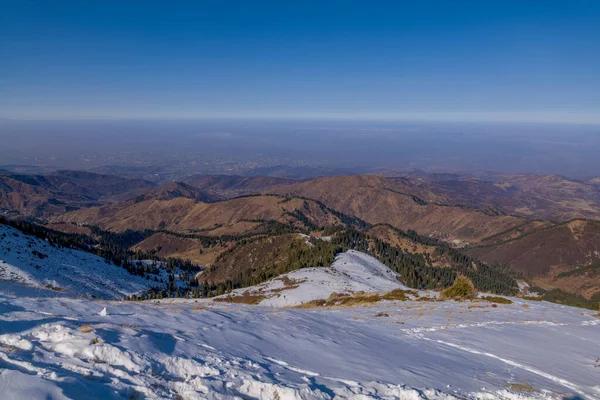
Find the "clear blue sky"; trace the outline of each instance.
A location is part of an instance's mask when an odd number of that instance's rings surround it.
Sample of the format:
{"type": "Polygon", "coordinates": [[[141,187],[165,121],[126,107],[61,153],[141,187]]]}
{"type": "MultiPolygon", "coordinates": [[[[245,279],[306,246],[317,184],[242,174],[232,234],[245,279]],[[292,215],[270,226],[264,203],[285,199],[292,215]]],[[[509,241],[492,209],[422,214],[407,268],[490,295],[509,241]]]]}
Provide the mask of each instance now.
{"type": "Polygon", "coordinates": [[[0,0],[0,118],[193,118],[197,117],[366,118],[397,118],[402,119],[600,122],[600,0],[373,1],[280,1],[128,1],[54,1],[0,0]]]}

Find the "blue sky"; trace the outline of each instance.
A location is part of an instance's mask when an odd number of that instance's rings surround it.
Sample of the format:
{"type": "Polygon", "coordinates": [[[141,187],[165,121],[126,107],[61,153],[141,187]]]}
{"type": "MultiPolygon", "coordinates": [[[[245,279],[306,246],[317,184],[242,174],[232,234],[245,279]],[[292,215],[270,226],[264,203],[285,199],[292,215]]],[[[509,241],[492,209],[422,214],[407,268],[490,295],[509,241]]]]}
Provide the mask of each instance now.
{"type": "Polygon", "coordinates": [[[0,117],[37,119],[120,118],[210,118],[215,117],[461,120],[577,122],[600,123],[600,0],[440,1],[112,1],[54,1],[0,0],[0,117]]]}

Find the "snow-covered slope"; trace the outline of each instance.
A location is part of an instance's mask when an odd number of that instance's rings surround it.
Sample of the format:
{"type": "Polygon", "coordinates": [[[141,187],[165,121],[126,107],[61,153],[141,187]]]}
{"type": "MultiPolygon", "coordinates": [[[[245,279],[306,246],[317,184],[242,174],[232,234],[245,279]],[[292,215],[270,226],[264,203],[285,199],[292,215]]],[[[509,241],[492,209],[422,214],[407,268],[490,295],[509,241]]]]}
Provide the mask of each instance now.
{"type": "Polygon", "coordinates": [[[362,291],[367,292],[385,292],[397,289],[409,289],[398,281],[397,274],[376,259],[364,253],[352,250],[338,255],[331,267],[321,268],[308,268],[295,271],[282,275],[264,283],[253,287],[235,290],[230,296],[241,296],[245,294],[260,295],[266,298],[260,302],[260,305],[276,307],[291,306],[318,299],[326,299],[333,293],[350,293],[362,291]]]}
{"type": "Polygon", "coordinates": [[[129,274],[125,269],[114,264],[105,262],[101,257],[85,252],[71,249],[54,247],[44,240],[25,234],[14,228],[0,224],[0,289],[36,296],[46,296],[89,297],[120,299],[127,295],[139,292],[148,288],[152,283],[141,277],[129,274]]]}
{"type": "Polygon", "coordinates": [[[515,300],[515,304],[493,307],[490,303],[395,301],[378,303],[368,308],[318,309],[288,309],[186,300],[142,303],[92,301],[88,300],[15,298],[0,294],[0,397],[8,399],[136,399],[151,398],[174,399],[512,399],[600,399],[600,320],[589,311],[542,302],[515,300]],[[107,316],[98,315],[106,306],[107,316]]]}
{"type": "MultiPolygon", "coordinates": [[[[596,312],[541,302],[513,299],[514,303],[497,305],[486,302],[422,301],[382,301],[361,307],[298,309],[216,303],[207,299],[130,302],[46,297],[42,298],[22,297],[7,294],[0,284],[0,399],[267,399],[288,400],[311,399],[503,399],[600,399],[600,315],[596,312]]],[[[125,291],[143,288],[146,281],[87,253],[56,248],[7,227],[0,231],[1,274],[31,286],[59,285],[64,293],[75,295],[80,291],[120,297],[125,291]]],[[[248,290],[266,296],[263,305],[290,305],[329,296],[331,292],[383,292],[402,287],[393,272],[368,255],[352,251],[340,255],[330,268],[302,269],[248,290]]]]}

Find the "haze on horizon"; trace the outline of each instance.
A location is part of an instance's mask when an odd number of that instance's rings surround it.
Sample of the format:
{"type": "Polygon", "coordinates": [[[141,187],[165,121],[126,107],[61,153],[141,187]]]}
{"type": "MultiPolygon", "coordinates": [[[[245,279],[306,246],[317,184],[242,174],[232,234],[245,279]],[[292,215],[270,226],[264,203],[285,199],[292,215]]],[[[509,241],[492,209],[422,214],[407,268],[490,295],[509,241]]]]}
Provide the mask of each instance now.
{"type": "Polygon", "coordinates": [[[367,2],[265,1],[260,3],[188,1],[98,2],[4,1],[0,18],[0,138],[0,165],[21,164],[90,169],[105,165],[199,163],[232,158],[256,165],[289,164],[371,168],[420,168],[438,170],[557,173],[575,177],[600,176],[600,163],[595,150],[600,146],[600,2],[591,0],[557,1],[429,1],[367,2]]]}

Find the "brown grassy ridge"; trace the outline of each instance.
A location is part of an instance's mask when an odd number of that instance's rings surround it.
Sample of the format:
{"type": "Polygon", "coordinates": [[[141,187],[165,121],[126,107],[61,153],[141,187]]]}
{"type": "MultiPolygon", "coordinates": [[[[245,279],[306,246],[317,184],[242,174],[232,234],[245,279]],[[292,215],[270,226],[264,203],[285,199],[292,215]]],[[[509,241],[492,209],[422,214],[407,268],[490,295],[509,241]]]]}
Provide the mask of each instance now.
{"type": "Polygon", "coordinates": [[[526,222],[522,218],[504,215],[490,215],[482,211],[464,207],[438,204],[439,198],[428,191],[422,192],[411,191],[404,181],[391,180],[375,176],[345,176],[313,179],[291,185],[272,188],[269,192],[284,195],[294,195],[317,200],[345,214],[357,217],[371,224],[387,223],[404,230],[410,229],[426,235],[436,232],[443,232],[474,244],[481,239],[507,230],[526,222]]]}
{"type": "Polygon", "coordinates": [[[532,283],[547,290],[558,288],[571,293],[579,294],[589,299],[600,290],[600,275],[595,275],[592,270],[584,269],[590,262],[590,255],[600,251],[600,225],[599,221],[581,220],[573,220],[549,226],[543,226],[524,233],[517,237],[506,240],[474,247],[467,250],[467,254],[488,263],[498,262],[506,265],[531,277],[532,283]]]}
{"type": "MultiPolygon", "coordinates": [[[[434,297],[420,297],[418,292],[414,290],[408,290],[396,289],[392,291],[384,293],[374,293],[358,292],[350,294],[342,293],[333,293],[326,299],[318,299],[299,304],[290,308],[321,308],[361,306],[376,303],[384,300],[393,301],[408,301],[412,300],[421,301],[443,301],[434,297]]],[[[256,305],[268,297],[260,293],[254,293],[247,291],[239,295],[228,295],[223,297],[215,298],[214,301],[242,304],[256,305]]],[[[447,300],[452,299],[460,301],[472,300],[475,301],[485,301],[496,304],[513,304],[512,300],[497,296],[485,296],[480,298],[470,297],[464,297],[444,298],[447,300]]],[[[297,281],[291,281],[285,282],[286,287],[273,291],[277,293],[286,290],[298,287],[297,281]]],[[[459,282],[459,286],[464,284],[459,282]]]]}
{"type": "Polygon", "coordinates": [[[285,272],[285,266],[290,264],[291,248],[294,244],[300,244],[304,245],[304,240],[300,241],[297,235],[293,234],[287,234],[276,236],[259,238],[255,240],[232,247],[230,251],[225,253],[219,258],[215,262],[212,267],[205,270],[200,277],[201,280],[216,284],[227,280],[240,274],[251,276],[254,280],[253,284],[259,282],[258,278],[262,272],[273,267],[279,268],[277,275],[285,272]]]}
{"type": "Polygon", "coordinates": [[[99,207],[92,207],[64,213],[52,219],[52,223],[65,222],[84,223],[88,225],[95,225],[109,231],[120,232],[128,229],[137,230],[164,230],[182,234],[191,233],[198,230],[209,232],[214,230],[214,235],[233,234],[242,234],[252,231],[256,225],[247,221],[276,221],[286,224],[290,222],[303,225],[293,213],[301,212],[311,224],[320,227],[327,227],[341,224],[339,217],[324,209],[314,200],[296,198],[274,195],[258,195],[215,202],[204,202],[182,197],[165,200],[150,198],[139,201],[131,200],[99,207]]]}
{"type": "Polygon", "coordinates": [[[160,257],[172,257],[191,261],[200,265],[212,265],[220,254],[229,248],[230,244],[221,244],[210,247],[204,246],[201,240],[192,238],[186,238],[161,232],[150,236],[132,247],[133,251],[153,252],[160,257]]]}
{"type": "Polygon", "coordinates": [[[328,299],[320,299],[309,301],[293,307],[294,308],[310,308],[333,307],[349,307],[370,304],[386,300],[398,300],[403,301],[412,300],[411,295],[414,299],[419,297],[417,292],[413,290],[408,290],[396,289],[392,291],[384,293],[373,293],[357,292],[352,294],[334,293],[331,294],[328,299]]]}

